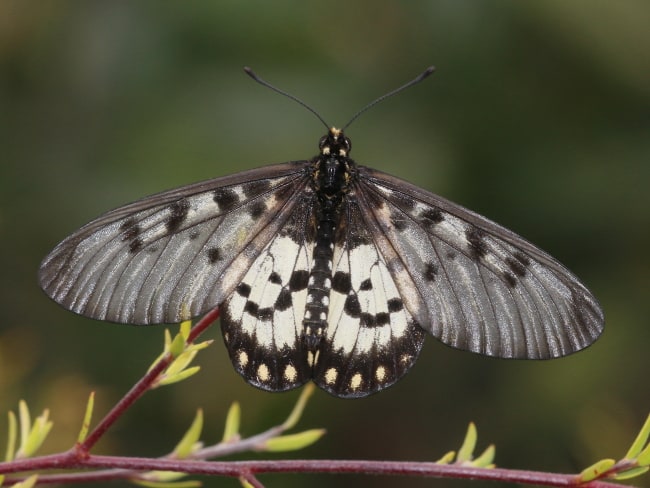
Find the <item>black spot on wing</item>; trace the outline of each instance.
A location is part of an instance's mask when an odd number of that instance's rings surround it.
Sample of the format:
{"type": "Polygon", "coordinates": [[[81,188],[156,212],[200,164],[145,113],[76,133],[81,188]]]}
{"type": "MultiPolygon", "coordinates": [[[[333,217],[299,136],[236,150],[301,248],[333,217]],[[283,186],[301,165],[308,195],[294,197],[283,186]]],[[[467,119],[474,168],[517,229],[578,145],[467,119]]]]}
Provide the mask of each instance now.
{"type": "Polygon", "coordinates": [[[271,185],[269,180],[259,180],[250,182],[242,186],[243,191],[244,195],[248,198],[252,198],[257,196],[265,192],[270,189],[271,185]]]}
{"type": "Polygon", "coordinates": [[[474,259],[477,260],[483,257],[487,254],[487,246],[485,242],[485,236],[482,230],[472,226],[465,233],[467,241],[469,245],[470,256],[474,259]]]}
{"type": "Polygon", "coordinates": [[[274,309],[270,307],[266,307],[258,310],[257,317],[259,320],[264,321],[270,321],[273,319],[274,309]]]}
{"type": "Polygon", "coordinates": [[[222,213],[230,212],[238,202],[239,198],[235,192],[231,189],[227,188],[221,188],[214,191],[213,199],[218,206],[222,213]]]}
{"type": "Polygon", "coordinates": [[[388,300],[388,311],[392,313],[401,311],[403,308],[403,303],[401,299],[399,298],[393,298],[388,300]]]}
{"type": "Polygon", "coordinates": [[[135,219],[136,218],[131,217],[126,220],[120,225],[120,229],[122,232],[122,241],[125,242],[129,241],[129,253],[135,253],[139,251],[144,247],[144,243],[140,236],[142,230],[140,226],[135,219]]]}
{"type": "Polygon", "coordinates": [[[371,280],[369,278],[361,282],[360,286],[360,290],[363,291],[367,291],[372,290],[373,287],[372,284],[371,280]]]}
{"type": "Polygon", "coordinates": [[[514,288],[517,284],[517,278],[511,273],[507,271],[504,271],[503,276],[507,285],[511,288],[514,288]]]}
{"type": "Polygon", "coordinates": [[[268,280],[270,283],[277,284],[282,284],[281,278],[279,274],[278,273],[274,271],[269,276],[268,280]]]}
{"type": "Polygon", "coordinates": [[[525,276],[527,271],[525,265],[519,260],[513,257],[508,256],[505,261],[508,266],[513,273],[517,276],[521,277],[525,276]]]}
{"type": "Polygon", "coordinates": [[[275,308],[279,311],[283,311],[289,309],[292,305],[292,299],[291,292],[287,288],[283,288],[277,298],[275,304],[275,308]]]}
{"type": "Polygon", "coordinates": [[[142,249],[144,245],[143,240],[139,237],[138,237],[134,239],[129,243],[129,252],[134,253],[138,252],[142,249]]]}
{"type": "Polygon", "coordinates": [[[259,308],[258,304],[252,301],[248,300],[245,305],[244,307],[244,311],[248,313],[250,315],[256,318],[258,317],[259,308]]]}
{"type": "Polygon", "coordinates": [[[236,292],[241,296],[245,298],[249,296],[251,292],[251,288],[248,284],[244,283],[240,283],[236,288],[236,292]]]}
{"type": "Polygon", "coordinates": [[[347,295],[351,288],[351,278],[349,273],[339,271],[335,273],[332,279],[332,290],[342,294],[347,295]]]}
{"type": "Polygon", "coordinates": [[[217,247],[212,247],[208,249],[207,249],[206,253],[210,264],[213,264],[222,259],[222,255],[221,250],[217,247]]]}
{"type": "Polygon", "coordinates": [[[120,231],[122,231],[122,241],[128,241],[132,240],[136,238],[140,235],[141,231],[141,227],[137,222],[135,218],[131,217],[124,221],[120,226],[120,231]]]}
{"type": "Polygon", "coordinates": [[[289,282],[289,287],[291,291],[299,291],[307,288],[308,283],[309,273],[305,270],[296,270],[292,272],[289,282]]]}
{"type": "Polygon", "coordinates": [[[169,207],[170,211],[170,215],[166,223],[167,230],[170,232],[174,232],[178,230],[187,217],[190,208],[190,204],[188,200],[183,198],[173,203],[169,207]]]}
{"type": "Polygon", "coordinates": [[[435,226],[444,220],[444,216],[440,209],[434,208],[429,208],[423,211],[419,216],[419,220],[422,226],[429,232],[431,232],[435,226]]]}
{"type": "Polygon", "coordinates": [[[262,201],[258,201],[253,203],[253,204],[249,210],[249,214],[253,220],[256,220],[264,214],[267,208],[266,209],[266,204],[262,201]]]}
{"type": "Polygon", "coordinates": [[[354,318],[361,317],[361,309],[360,304],[356,295],[349,295],[346,299],[344,306],[344,311],[349,315],[354,318]]]}
{"type": "Polygon", "coordinates": [[[390,217],[390,221],[395,230],[399,232],[404,231],[407,227],[407,222],[401,215],[394,213],[392,213],[390,217]]]}
{"type": "Polygon", "coordinates": [[[435,264],[431,262],[425,264],[424,277],[426,281],[432,282],[436,279],[435,278],[438,273],[438,266],[435,264]]]}

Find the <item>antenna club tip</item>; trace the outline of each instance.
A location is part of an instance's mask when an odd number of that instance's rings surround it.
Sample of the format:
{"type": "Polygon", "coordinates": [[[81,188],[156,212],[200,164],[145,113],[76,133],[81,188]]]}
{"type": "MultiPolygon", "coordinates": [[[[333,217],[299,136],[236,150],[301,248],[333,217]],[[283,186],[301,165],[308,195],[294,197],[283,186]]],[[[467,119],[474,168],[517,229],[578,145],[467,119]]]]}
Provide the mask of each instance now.
{"type": "Polygon", "coordinates": [[[427,67],[424,72],[420,75],[422,79],[427,77],[433,73],[436,69],[436,67],[432,65],[428,67],[427,67]]]}
{"type": "Polygon", "coordinates": [[[246,74],[255,79],[257,76],[250,67],[246,66],[244,66],[243,69],[246,74]]]}

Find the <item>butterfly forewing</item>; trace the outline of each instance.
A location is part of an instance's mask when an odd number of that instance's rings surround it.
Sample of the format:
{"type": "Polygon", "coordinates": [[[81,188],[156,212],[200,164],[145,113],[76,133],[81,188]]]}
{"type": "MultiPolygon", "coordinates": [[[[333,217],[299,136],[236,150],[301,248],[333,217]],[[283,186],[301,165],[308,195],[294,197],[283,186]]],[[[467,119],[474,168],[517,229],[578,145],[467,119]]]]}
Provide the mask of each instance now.
{"type": "Polygon", "coordinates": [[[307,161],[277,165],[200,183],[155,195],[110,212],[85,226],[58,245],[41,264],[39,279],[42,287],[53,299],[72,311],[96,319],[132,324],[173,323],[203,314],[221,303],[237,284],[256,255],[279,230],[291,212],[305,183],[304,168],[307,161]]]}
{"type": "MultiPolygon", "coordinates": [[[[550,256],[515,234],[479,215],[394,177],[366,168],[360,168],[360,183],[367,205],[399,258],[399,262],[388,263],[394,274],[406,269],[415,281],[428,316],[422,323],[424,328],[448,345],[492,356],[515,358],[549,358],[565,355],[583,348],[592,343],[602,331],[603,318],[601,309],[593,296],[575,276],[550,256]]],[[[409,286],[402,292],[413,291],[409,286]]]]}

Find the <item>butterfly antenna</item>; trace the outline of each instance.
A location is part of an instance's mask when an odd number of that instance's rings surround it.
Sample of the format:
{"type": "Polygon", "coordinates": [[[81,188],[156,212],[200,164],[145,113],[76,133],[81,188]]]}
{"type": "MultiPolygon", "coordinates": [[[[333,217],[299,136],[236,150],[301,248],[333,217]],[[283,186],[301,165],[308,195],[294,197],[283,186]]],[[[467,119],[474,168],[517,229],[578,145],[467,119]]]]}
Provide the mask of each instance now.
{"type": "Polygon", "coordinates": [[[253,80],[262,85],[296,102],[308,110],[316,116],[325,126],[329,131],[330,127],[321,116],[317,111],[295,96],[280,89],[267,82],[254,73],[250,67],[244,67],[244,70],[253,80]]]}
{"type": "Polygon", "coordinates": [[[362,114],[369,109],[375,105],[392,96],[408,88],[421,82],[435,71],[435,66],[430,66],[423,72],[414,79],[399,87],[381,96],[370,103],[356,113],[343,128],[342,130],[344,130],[362,114]]]}

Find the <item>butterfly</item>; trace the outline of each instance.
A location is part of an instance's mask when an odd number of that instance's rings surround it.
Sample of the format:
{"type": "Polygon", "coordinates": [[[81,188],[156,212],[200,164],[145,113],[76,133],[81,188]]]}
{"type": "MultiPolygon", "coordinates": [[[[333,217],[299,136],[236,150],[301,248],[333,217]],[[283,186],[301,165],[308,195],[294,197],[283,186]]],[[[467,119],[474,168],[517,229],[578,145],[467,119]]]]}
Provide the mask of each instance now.
{"type": "MultiPolygon", "coordinates": [[[[388,387],[403,377],[416,361],[427,332],[451,347],[495,357],[534,359],[556,358],[582,349],[597,339],[604,327],[604,314],[592,293],[562,264],[523,238],[484,217],[394,176],[360,165],[350,158],[351,142],[341,129],[332,128],[319,140],[319,153],[315,158],[267,166],[159,193],[106,213],[66,238],[42,261],[39,273],[40,286],[51,298],[69,310],[94,319],[137,325],[182,322],[220,307],[222,336],[235,370],[249,383],[267,391],[285,391],[312,381],[335,397],[362,397],[388,387]]],[[[419,82],[431,72],[431,68],[405,86],[419,82]]]]}

